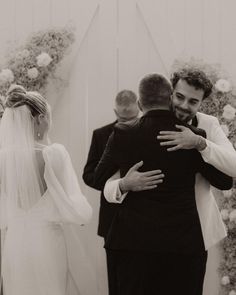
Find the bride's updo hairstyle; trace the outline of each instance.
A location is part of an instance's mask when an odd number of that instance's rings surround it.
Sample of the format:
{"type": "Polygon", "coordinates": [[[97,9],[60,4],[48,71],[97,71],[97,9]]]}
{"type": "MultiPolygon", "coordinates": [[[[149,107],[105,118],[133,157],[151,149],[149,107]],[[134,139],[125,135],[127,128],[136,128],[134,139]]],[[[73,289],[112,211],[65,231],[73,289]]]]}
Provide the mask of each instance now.
{"type": "Polygon", "coordinates": [[[50,116],[50,107],[46,100],[39,92],[33,91],[26,91],[24,87],[19,85],[12,85],[8,91],[7,93],[5,105],[6,108],[15,108],[26,105],[29,109],[31,113],[32,116],[34,117],[41,114],[50,116]]]}

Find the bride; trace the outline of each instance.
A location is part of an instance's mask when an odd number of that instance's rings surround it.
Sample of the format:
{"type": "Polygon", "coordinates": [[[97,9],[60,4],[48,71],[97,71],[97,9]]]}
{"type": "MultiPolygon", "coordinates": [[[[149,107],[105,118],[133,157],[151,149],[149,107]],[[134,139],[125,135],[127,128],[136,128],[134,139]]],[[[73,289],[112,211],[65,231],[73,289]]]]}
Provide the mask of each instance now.
{"type": "Polygon", "coordinates": [[[0,132],[0,218],[1,229],[4,234],[3,238],[2,272],[4,295],[91,295],[89,287],[84,284],[83,277],[90,276],[90,284],[93,283],[93,273],[90,267],[79,237],[79,232],[83,229],[82,225],[90,219],[92,210],[86,199],[81,192],[69,155],[64,146],[57,144],[49,144],[47,135],[51,122],[51,115],[50,108],[46,100],[37,92],[28,92],[22,87],[16,85],[9,90],[6,100],[6,108],[1,121],[0,132]]]}

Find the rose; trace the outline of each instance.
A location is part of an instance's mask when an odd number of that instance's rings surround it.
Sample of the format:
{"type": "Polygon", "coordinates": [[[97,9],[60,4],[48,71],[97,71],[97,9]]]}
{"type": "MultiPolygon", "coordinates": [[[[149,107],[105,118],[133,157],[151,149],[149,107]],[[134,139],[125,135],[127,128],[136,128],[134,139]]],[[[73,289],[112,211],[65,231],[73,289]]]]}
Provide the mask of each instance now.
{"type": "Polygon", "coordinates": [[[3,69],[0,73],[0,84],[11,83],[14,81],[14,76],[13,72],[9,69],[3,69]]]}
{"type": "Polygon", "coordinates": [[[34,68],[31,68],[27,70],[27,74],[30,79],[36,79],[38,77],[39,73],[36,67],[32,67],[34,68]]]}
{"type": "Polygon", "coordinates": [[[231,197],[233,193],[233,190],[231,189],[229,190],[227,190],[223,191],[224,197],[228,198],[232,198],[231,197]]]}
{"type": "Polygon", "coordinates": [[[229,218],[231,222],[234,221],[235,223],[236,219],[236,209],[235,209],[231,211],[229,215],[229,218]]]}
{"type": "Polygon", "coordinates": [[[231,90],[231,86],[230,82],[224,79],[219,79],[215,84],[215,88],[219,91],[223,93],[229,92],[231,90]]]}
{"type": "Polygon", "coordinates": [[[230,280],[228,276],[223,276],[221,280],[221,284],[224,285],[226,285],[230,283],[230,280]]]}
{"type": "Polygon", "coordinates": [[[30,54],[29,50],[25,49],[21,51],[15,56],[20,59],[27,58],[30,54]]]}
{"type": "Polygon", "coordinates": [[[229,133],[229,129],[227,125],[223,124],[222,123],[221,127],[226,136],[228,137],[229,133]]]}
{"type": "Polygon", "coordinates": [[[234,119],[235,117],[236,109],[230,105],[228,104],[224,106],[223,110],[224,110],[222,115],[225,119],[230,121],[234,119]]]}
{"type": "Polygon", "coordinates": [[[52,59],[46,52],[42,52],[41,54],[36,57],[37,61],[37,65],[40,67],[45,67],[49,65],[51,63],[52,59]]]}
{"type": "Polygon", "coordinates": [[[223,220],[227,220],[229,217],[229,213],[227,209],[222,209],[220,212],[223,220]]]}

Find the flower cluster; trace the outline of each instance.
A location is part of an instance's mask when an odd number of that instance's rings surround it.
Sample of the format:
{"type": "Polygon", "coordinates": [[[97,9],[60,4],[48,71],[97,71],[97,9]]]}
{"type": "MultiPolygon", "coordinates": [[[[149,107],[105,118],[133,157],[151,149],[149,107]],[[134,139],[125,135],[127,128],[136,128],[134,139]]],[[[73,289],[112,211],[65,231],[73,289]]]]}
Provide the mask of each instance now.
{"type": "Polygon", "coordinates": [[[74,41],[74,34],[72,28],[63,28],[59,29],[52,29],[38,32],[29,37],[25,45],[12,51],[6,58],[5,64],[0,68],[0,96],[4,97],[11,84],[18,84],[23,86],[28,90],[36,90],[45,93],[46,88],[49,78],[55,78],[55,72],[58,64],[63,58],[67,50],[72,44],[74,41]]]}
{"type": "MultiPolygon", "coordinates": [[[[200,111],[217,117],[223,130],[236,149],[236,90],[232,82],[227,75],[218,64],[208,64],[200,60],[194,59],[193,58],[189,61],[177,60],[172,67],[174,71],[184,68],[202,70],[210,79],[214,86],[211,95],[203,101],[200,111]]],[[[228,235],[221,243],[221,261],[219,269],[221,280],[221,286],[220,295],[236,295],[236,181],[232,190],[223,192],[219,200],[219,206],[221,210],[221,216],[225,223],[227,229],[228,235]]]]}

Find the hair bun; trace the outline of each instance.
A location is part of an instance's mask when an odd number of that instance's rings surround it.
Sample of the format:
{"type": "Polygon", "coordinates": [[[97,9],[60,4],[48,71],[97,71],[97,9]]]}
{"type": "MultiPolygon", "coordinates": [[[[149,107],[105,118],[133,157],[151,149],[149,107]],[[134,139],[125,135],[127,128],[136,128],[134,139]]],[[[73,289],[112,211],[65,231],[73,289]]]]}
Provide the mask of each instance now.
{"type": "Polygon", "coordinates": [[[27,93],[27,92],[23,86],[14,84],[13,86],[12,84],[7,92],[6,99],[6,107],[16,107],[21,105],[24,104],[26,98],[25,97],[27,93]]]}
{"type": "Polygon", "coordinates": [[[24,94],[25,96],[26,92],[26,91],[24,87],[20,85],[14,84],[12,85],[11,85],[7,92],[7,96],[17,93],[15,94],[24,94]]]}

